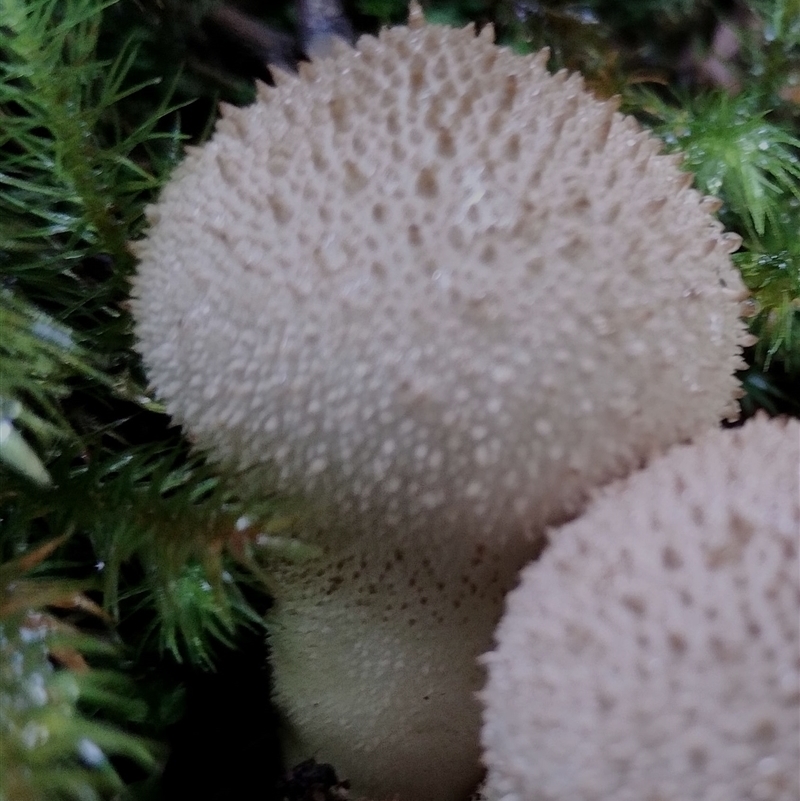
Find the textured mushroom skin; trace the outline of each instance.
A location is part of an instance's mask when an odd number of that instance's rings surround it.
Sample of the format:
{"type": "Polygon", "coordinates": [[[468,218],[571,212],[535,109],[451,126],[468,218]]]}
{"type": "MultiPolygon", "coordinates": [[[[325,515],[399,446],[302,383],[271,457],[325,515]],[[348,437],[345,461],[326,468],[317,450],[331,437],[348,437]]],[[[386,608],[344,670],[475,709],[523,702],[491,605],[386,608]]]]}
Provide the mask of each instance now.
{"type": "Polygon", "coordinates": [[[547,75],[543,58],[515,56],[467,30],[393,28],[279,86],[262,88],[257,104],[228,111],[209,144],[188,156],[154,208],[134,290],[138,340],[152,381],[172,413],[202,446],[239,468],[260,466],[273,485],[326,495],[341,516],[380,515],[397,525],[459,526],[478,517],[487,531],[508,531],[577,510],[590,487],[626,472],[645,455],[696,433],[731,411],[743,333],[735,297],[742,287],[727,253],[734,246],[671,157],[655,155],[660,144],[633,121],[583,91],[580,75],[547,75]]]}
{"type": "Polygon", "coordinates": [[[271,657],[276,676],[276,701],[289,717],[284,749],[290,764],[319,751],[359,788],[374,788],[385,796],[407,799],[467,799],[480,778],[480,707],[474,695],[485,679],[475,657],[489,649],[505,593],[513,584],[518,567],[531,556],[531,545],[524,542],[509,554],[489,554],[479,547],[467,561],[455,556],[437,561],[430,550],[420,559],[414,548],[391,548],[371,543],[337,550],[335,554],[281,576],[284,584],[270,622],[271,657]]]}
{"type": "Polygon", "coordinates": [[[800,423],[763,420],[749,422],[742,430],[712,432],[693,445],[678,447],[630,479],[605,491],[581,518],[554,532],[542,559],[523,570],[519,587],[510,593],[494,651],[484,658],[490,675],[482,697],[485,707],[482,737],[488,774],[485,796],[489,801],[650,801],[796,801],[800,796],[800,649],[797,626],[800,613],[800,501],[797,484],[800,467],[800,423]]]}
{"type": "Polygon", "coordinates": [[[584,92],[580,76],[546,73],[545,56],[518,58],[468,29],[394,28],[269,87],[249,109],[228,108],[211,141],[188,156],[150,213],[133,300],[138,342],[152,382],[174,419],[219,461],[242,473],[242,487],[304,493],[316,516],[302,536],[324,549],[319,562],[275,568],[280,589],[271,623],[277,691],[299,759],[314,755],[353,780],[357,792],[423,800],[459,798],[477,777],[479,710],[471,694],[481,685],[474,658],[486,648],[514,573],[534,553],[543,524],[577,513],[591,487],[628,472],[652,452],[686,439],[731,412],[744,329],[737,316],[741,284],[728,258],[736,243],[711,216],[715,204],[687,187],[690,179],[634,121],[584,92]]]}

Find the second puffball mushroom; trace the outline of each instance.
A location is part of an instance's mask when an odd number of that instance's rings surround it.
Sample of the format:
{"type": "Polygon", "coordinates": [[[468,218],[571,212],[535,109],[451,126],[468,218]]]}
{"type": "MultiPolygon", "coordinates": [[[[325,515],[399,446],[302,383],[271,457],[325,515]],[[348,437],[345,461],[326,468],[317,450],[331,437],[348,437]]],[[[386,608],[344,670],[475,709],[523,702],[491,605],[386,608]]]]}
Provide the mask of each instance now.
{"type": "Polygon", "coordinates": [[[741,283],[727,256],[737,243],[711,216],[715,204],[688,187],[690,180],[636,122],[585,92],[579,75],[548,75],[545,56],[519,57],[493,45],[491,33],[423,26],[418,11],[408,26],[382,32],[265,88],[249,109],[228,108],[211,141],[188,156],[153,208],[133,292],[137,337],[150,378],[171,414],[215,458],[240,474],[246,491],[302,492],[312,519],[300,536],[322,549],[318,561],[276,568],[277,597],[270,624],[277,699],[285,715],[290,758],[329,761],[363,793],[424,801],[460,798],[477,779],[479,710],[472,694],[482,681],[474,658],[488,647],[504,594],[535,550],[544,524],[577,513],[591,487],[628,472],[652,452],[689,437],[732,412],[744,329],[737,316],[741,283]]]}
{"type": "Polygon", "coordinates": [[[764,417],[735,430],[713,430],[691,445],[680,446],[625,481],[604,490],[583,516],[552,533],[552,542],[539,561],[525,568],[497,632],[497,648],[486,657],[490,679],[481,696],[485,705],[483,739],[488,774],[485,801],[644,801],[796,801],[800,796],[800,520],[800,422],[771,421],[764,417]]]}

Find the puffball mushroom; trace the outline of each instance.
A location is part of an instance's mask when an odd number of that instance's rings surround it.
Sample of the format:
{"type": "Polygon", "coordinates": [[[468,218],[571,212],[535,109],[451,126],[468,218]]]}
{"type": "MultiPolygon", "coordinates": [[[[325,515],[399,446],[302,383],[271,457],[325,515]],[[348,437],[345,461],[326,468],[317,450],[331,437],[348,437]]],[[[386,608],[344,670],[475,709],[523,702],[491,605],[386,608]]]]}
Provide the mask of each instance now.
{"type": "Polygon", "coordinates": [[[483,682],[475,657],[485,651],[516,571],[537,551],[543,524],[578,512],[590,488],[626,473],[648,455],[731,415],[744,330],[737,314],[742,285],[727,255],[739,242],[711,216],[717,204],[688,187],[691,181],[634,120],[585,92],[579,75],[547,74],[547,54],[521,58],[493,44],[492,33],[423,25],[418,7],[409,22],[302,68],[299,78],[280,73],[249,108],[226,107],[212,140],[189,154],[148,214],[151,230],[137,248],[141,259],[132,300],[139,346],[151,380],[170,413],[202,448],[240,475],[243,492],[302,492],[311,520],[300,535],[323,553],[315,562],[276,566],[277,597],[270,622],[276,698],[286,718],[288,758],[329,761],[362,794],[424,801],[462,798],[478,778],[480,710],[472,694],[483,682]]]}
{"type": "Polygon", "coordinates": [[[760,419],[749,422],[740,430],[714,430],[692,445],[677,447],[631,478],[606,490],[582,517],[554,532],[541,560],[524,569],[520,584],[509,596],[494,650],[485,659],[490,677],[482,696],[485,708],[482,737],[488,774],[485,798],[493,801],[796,801],[800,796],[800,574],[797,561],[800,550],[800,423],[760,419]]]}

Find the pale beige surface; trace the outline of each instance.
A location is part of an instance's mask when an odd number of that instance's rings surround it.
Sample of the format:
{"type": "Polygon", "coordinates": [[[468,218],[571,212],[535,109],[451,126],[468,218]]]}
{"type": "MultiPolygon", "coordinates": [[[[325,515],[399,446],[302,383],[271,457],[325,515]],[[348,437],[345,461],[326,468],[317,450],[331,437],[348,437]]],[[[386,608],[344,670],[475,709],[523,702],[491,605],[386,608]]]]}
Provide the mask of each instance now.
{"type": "Polygon", "coordinates": [[[485,649],[516,571],[532,554],[543,525],[579,511],[590,487],[626,473],[650,453],[689,437],[731,411],[744,329],[737,316],[741,285],[727,255],[737,244],[710,215],[715,205],[687,187],[689,180],[636,123],[584,92],[579,76],[548,76],[543,57],[518,58],[470,30],[421,27],[389,30],[267,89],[249,109],[227,109],[211,142],[190,154],[150,213],[133,300],[139,345],[152,381],[173,417],[217,459],[247,472],[241,484],[255,491],[279,489],[305,493],[315,521],[303,534],[326,552],[316,563],[274,567],[281,591],[271,622],[278,698],[293,732],[292,759],[314,755],[353,780],[356,792],[423,801],[463,797],[477,779],[479,711],[472,694],[482,683],[475,657],[485,649]]]}
{"type": "Polygon", "coordinates": [[[526,568],[498,629],[496,649],[485,658],[489,671],[482,736],[489,773],[484,795],[490,801],[796,801],[800,796],[800,447],[800,422],[769,422],[763,417],[740,430],[714,431],[690,446],[678,447],[630,479],[605,491],[578,520],[551,532],[552,543],[539,561],[526,568]]]}
{"type": "Polygon", "coordinates": [[[134,290],[139,343],[154,384],[171,412],[201,444],[240,467],[259,465],[281,485],[329,496],[340,514],[379,514],[393,524],[451,524],[480,519],[484,530],[517,528],[578,507],[588,486],[625,472],[650,450],[689,436],[731,411],[742,331],[734,296],[742,285],[726,254],[734,246],[670,157],[654,155],[660,145],[634,122],[583,92],[579,76],[548,76],[539,57],[516,57],[470,32],[431,26],[414,31],[397,27],[310,71],[318,77],[287,78],[278,89],[262,87],[260,101],[247,109],[230,109],[210,143],[187,158],[155,207],[134,290]]]}

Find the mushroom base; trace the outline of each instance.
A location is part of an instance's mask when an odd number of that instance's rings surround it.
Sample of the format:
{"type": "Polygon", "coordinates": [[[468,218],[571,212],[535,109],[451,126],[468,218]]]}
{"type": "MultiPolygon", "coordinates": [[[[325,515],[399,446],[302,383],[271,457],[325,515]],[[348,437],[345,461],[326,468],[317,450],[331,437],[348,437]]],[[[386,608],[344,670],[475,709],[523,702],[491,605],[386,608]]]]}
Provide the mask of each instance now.
{"type": "Polygon", "coordinates": [[[448,561],[400,549],[381,554],[358,545],[302,567],[292,565],[281,578],[287,594],[278,598],[269,620],[276,701],[284,716],[284,756],[293,764],[311,757],[332,764],[340,777],[351,780],[354,795],[415,801],[463,801],[474,791],[482,774],[479,743],[480,709],[475,696],[485,678],[476,658],[490,647],[492,633],[500,617],[505,594],[515,583],[518,569],[535,555],[539,545],[527,540],[508,553],[489,553],[483,545],[448,561]]]}

